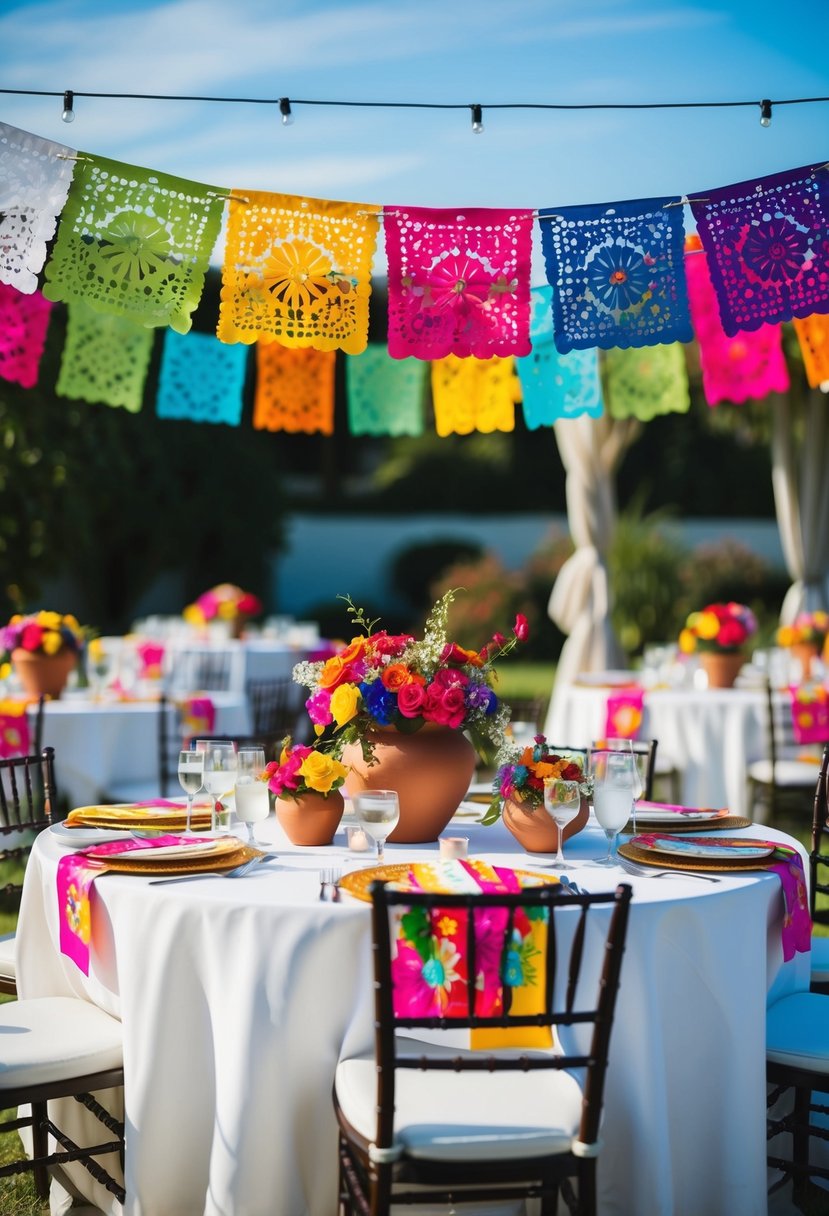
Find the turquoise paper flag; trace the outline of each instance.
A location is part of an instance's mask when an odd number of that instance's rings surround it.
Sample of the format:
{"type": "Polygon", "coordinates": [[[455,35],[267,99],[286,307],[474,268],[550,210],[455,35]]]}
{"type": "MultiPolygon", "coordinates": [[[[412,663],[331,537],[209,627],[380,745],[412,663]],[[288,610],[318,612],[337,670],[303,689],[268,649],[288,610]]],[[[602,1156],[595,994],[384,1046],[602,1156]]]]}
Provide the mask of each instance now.
{"type": "Polygon", "coordinates": [[[557,419],[577,417],[584,414],[597,418],[604,412],[597,349],[574,350],[564,354],[558,352],[553,338],[552,289],[548,284],[531,291],[531,335],[533,350],[531,355],[515,359],[522,388],[524,420],[529,430],[552,425],[557,419]]]}
{"type": "Polygon", "coordinates": [[[362,354],[346,357],[346,379],[348,406],[349,430],[356,435],[401,435],[420,436],[424,431],[423,405],[428,363],[414,358],[398,360],[391,358],[384,346],[370,345],[362,354]]]}
{"type": "Polygon", "coordinates": [[[183,336],[169,329],[165,335],[156,406],[157,417],[238,426],[241,419],[248,347],[241,344],[229,345],[221,343],[214,335],[191,332],[183,336]]]}

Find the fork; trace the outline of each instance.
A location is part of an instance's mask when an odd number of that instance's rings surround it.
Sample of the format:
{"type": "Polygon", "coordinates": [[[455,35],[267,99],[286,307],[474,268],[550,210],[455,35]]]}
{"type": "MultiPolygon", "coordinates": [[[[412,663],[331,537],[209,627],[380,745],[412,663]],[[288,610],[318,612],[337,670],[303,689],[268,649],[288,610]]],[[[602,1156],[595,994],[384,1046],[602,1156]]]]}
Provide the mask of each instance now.
{"type": "Polygon", "coordinates": [[[625,871],[634,876],[658,878],[673,877],[697,879],[718,884],[721,880],[716,876],[683,870],[657,870],[639,865],[617,854],[616,861],[625,871]]]}
{"type": "Polygon", "coordinates": [[[339,902],[340,898],[339,881],[342,875],[342,870],[338,867],[326,867],[320,869],[319,873],[320,887],[319,900],[324,901],[328,899],[332,902],[339,902]]]}
{"type": "Polygon", "coordinates": [[[229,871],[206,871],[174,877],[154,879],[149,881],[148,885],[163,885],[209,877],[236,878],[243,877],[258,865],[276,859],[276,854],[262,854],[254,857],[229,871]]]}

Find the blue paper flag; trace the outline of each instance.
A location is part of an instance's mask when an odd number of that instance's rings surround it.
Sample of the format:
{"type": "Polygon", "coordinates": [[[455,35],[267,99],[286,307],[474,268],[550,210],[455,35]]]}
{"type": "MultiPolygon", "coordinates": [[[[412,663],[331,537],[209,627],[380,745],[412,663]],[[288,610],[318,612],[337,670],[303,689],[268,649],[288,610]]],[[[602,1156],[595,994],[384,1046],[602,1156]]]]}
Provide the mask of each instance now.
{"type": "Polygon", "coordinates": [[[554,338],[557,349],[563,353],[575,349],[641,346],[693,340],[684,271],[684,225],[680,198],[660,198],[539,211],[547,278],[553,289],[554,338]]]}
{"type": "Polygon", "coordinates": [[[241,344],[224,344],[212,335],[191,332],[183,336],[168,328],[165,334],[156,405],[158,418],[183,419],[206,423],[224,423],[235,427],[240,424],[248,347],[241,344]]]}
{"type": "Polygon", "coordinates": [[[557,419],[577,417],[584,414],[597,418],[604,412],[597,349],[574,350],[564,354],[559,353],[553,342],[552,289],[548,286],[533,288],[531,295],[531,335],[533,350],[531,355],[515,359],[522,388],[524,420],[529,430],[552,425],[557,419]]]}

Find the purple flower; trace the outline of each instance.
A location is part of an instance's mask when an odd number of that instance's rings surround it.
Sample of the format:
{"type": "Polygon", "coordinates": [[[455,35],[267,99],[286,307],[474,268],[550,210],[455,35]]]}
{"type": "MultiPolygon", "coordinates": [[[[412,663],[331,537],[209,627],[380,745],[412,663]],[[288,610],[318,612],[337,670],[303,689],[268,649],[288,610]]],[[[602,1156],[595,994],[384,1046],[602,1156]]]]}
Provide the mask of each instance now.
{"type": "Polygon", "coordinates": [[[806,234],[799,232],[793,225],[782,219],[777,219],[750,227],[742,249],[742,258],[747,268],[763,281],[773,283],[780,283],[794,279],[802,268],[808,248],[808,240],[806,234]]]}

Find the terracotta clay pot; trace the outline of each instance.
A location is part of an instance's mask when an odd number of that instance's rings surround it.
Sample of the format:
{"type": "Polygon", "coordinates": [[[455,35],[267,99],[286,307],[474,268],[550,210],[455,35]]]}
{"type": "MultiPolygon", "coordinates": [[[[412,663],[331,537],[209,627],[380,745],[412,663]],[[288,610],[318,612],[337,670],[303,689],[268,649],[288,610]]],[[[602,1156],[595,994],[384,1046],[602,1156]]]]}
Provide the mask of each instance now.
{"type": "Polygon", "coordinates": [[[54,699],[59,699],[71,672],[76,666],[78,656],[73,650],[65,649],[54,655],[49,655],[31,652],[22,648],[12,650],[12,662],[23,689],[31,697],[49,696],[54,699]]]}
{"type": "MultiPolygon", "coordinates": [[[[558,846],[558,827],[542,807],[537,807],[530,811],[523,808],[523,804],[507,799],[503,806],[502,817],[505,825],[525,851],[533,853],[556,853],[558,846]]],[[[587,823],[589,815],[589,800],[582,795],[579,812],[563,830],[564,841],[581,831],[587,823]]]]}
{"type": "Polygon", "coordinates": [[[325,796],[317,793],[306,793],[297,798],[276,798],[275,803],[276,816],[283,830],[293,844],[309,847],[331,845],[344,811],[344,798],[338,789],[325,796]]]}
{"type": "Polygon", "coordinates": [[[722,652],[704,651],[699,654],[700,667],[706,672],[709,688],[729,688],[733,686],[737,676],[745,662],[745,655],[741,652],[722,652]]]}
{"type": "Polygon", "coordinates": [[[369,789],[394,789],[399,793],[400,821],[388,838],[389,843],[422,843],[435,841],[446,826],[468,790],[476,765],[475,750],[461,731],[426,727],[412,734],[403,734],[393,729],[368,732],[368,737],[373,745],[376,763],[369,766],[364,760],[359,744],[346,745],[341,760],[350,770],[344,784],[350,795],[369,789]]]}

